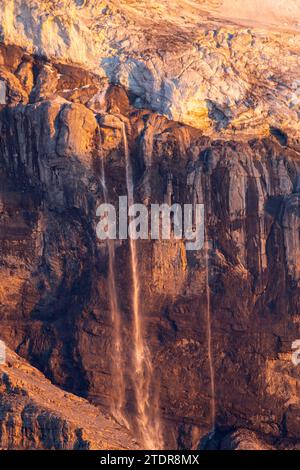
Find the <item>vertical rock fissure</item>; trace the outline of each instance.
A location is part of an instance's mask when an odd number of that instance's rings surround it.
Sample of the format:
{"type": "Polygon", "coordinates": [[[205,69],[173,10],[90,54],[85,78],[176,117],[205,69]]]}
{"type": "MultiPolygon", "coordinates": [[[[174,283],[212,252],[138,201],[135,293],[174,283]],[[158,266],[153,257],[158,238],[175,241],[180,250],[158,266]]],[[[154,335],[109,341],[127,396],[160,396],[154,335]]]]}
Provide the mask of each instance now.
{"type": "MultiPolygon", "coordinates": [[[[113,331],[112,338],[114,359],[112,362],[112,389],[111,412],[117,421],[129,428],[129,424],[127,419],[125,410],[126,400],[126,387],[124,371],[123,351],[122,330],[121,326],[122,324],[121,311],[120,311],[115,272],[115,250],[114,241],[109,238],[107,239],[108,255],[108,266],[109,270],[108,275],[108,284],[110,308],[113,331]]],[[[104,200],[107,205],[108,202],[108,192],[106,183],[106,179],[104,161],[102,156],[101,160],[102,170],[102,184],[104,200]]]]}

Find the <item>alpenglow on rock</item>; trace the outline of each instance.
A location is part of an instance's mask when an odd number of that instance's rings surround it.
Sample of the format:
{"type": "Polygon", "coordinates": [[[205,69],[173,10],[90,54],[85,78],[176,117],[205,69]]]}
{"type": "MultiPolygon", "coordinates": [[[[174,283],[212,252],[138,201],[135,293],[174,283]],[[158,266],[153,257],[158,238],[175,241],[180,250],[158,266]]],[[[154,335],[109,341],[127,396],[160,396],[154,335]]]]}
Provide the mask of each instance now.
{"type": "MultiPolygon", "coordinates": [[[[201,444],[223,448],[299,448],[300,368],[292,362],[292,345],[300,338],[300,271],[299,266],[300,162],[297,135],[273,129],[272,136],[241,141],[204,136],[201,130],[168,119],[146,109],[135,109],[122,87],[106,83],[82,68],[30,56],[16,46],[0,45],[0,54],[5,60],[0,72],[6,85],[6,105],[0,106],[0,287],[0,322],[1,338],[9,348],[3,371],[12,377],[16,363],[10,368],[10,348],[37,368],[56,385],[86,399],[116,417],[120,426],[127,419],[132,437],[143,447],[145,423],[156,430],[154,417],[160,418],[163,437],[157,444],[157,448],[195,449],[201,444]],[[204,203],[209,249],[187,252],[184,240],[144,240],[136,246],[135,261],[128,240],[108,247],[96,238],[96,208],[103,202],[115,204],[118,196],[128,193],[138,203],[204,203]],[[150,359],[142,368],[147,372],[146,394],[159,394],[155,408],[138,410],[132,397],[142,394],[131,358],[142,348],[150,359]],[[133,309],[133,272],[139,272],[140,308],[133,309]],[[138,344],[133,335],[134,330],[143,333],[143,348],[131,347],[138,344]],[[134,328],[137,310],[143,316],[143,330],[134,328]],[[220,434],[207,443],[214,422],[220,434]],[[90,108],[96,106],[95,93],[103,110],[94,114],[90,108]],[[122,402],[118,404],[115,383],[122,392],[122,402]],[[134,175],[134,188],[129,177],[129,161],[134,175]],[[121,385],[116,380],[123,370],[121,385]],[[31,71],[35,72],[31,90],[31,71]],[[208,311],[210,319],[210,336],[208,332],[208,311]]],[[[0,414],[11,406],[11,414],[5,414],[1,446],[5,448],[37,447],[52,448],[54,441],[19,441],[26,399],[15,409],[4,377],[0,414]],[[21,425],[15,426],[16,439],[12,442],[8,433],[12,416],[21,425]]],[[[48,412],[41,426],[36,426],[39,410],[27,421],[37,437],[48,425],[48,412]]],[[[55,417],[57,442],[61,446],[64,417],[55,417]]],[[[73,448],[77,440],[73,425],[68,435],[68,446],[73,448]]],[[[42,414],[46,405],[36,393],[34,398],[42,414]]],[[[62,396],[47,386],[46,396],[62,396]]],[[[80,413],[75,429],[83,426],[80,413]]]]}
{"type": "Polygon", "coordinates": [[[297,2],[264,1],[240,2],[134,1],[6,1],[1,2],[0,88],[0,341],[4,341],[6,354],[0,369],[0,447],[7,449],[109,448],[190,449],[300,449],[300,371],[297,346],[300,336],[300,150],[298,127],[299,42],[297,2]],[[139,204],[205,204],[205,249],[188,251],[186,239],[156,240],[98,240],[97,235],[97,209],[102,203],[117,205],[120,194],[139,204]]]}
{"type": "Polygon", "coordinates": [[[96,73],[124,86],[131,92],[136,107],[148,107],[170,118],[201,129],[208,133],[247,135],[257,134],[268,135],[270,127],[277,127],[295,132],[299,127],[298,118],[300,98],[299,80],[300,20],[300,6],[296,0],[291,0],[288,5],[282,0],[269,0],[246,2],[234,0],[171,1],[166,0],[142,2],[135,0],[124,1],[78,0],[55,1],[41,0],[3,0],[0,13],[0,29],[2,38],[6,44],[17,44],[28,51],[44,55],[49,58],[83,65],[96,73]]]}

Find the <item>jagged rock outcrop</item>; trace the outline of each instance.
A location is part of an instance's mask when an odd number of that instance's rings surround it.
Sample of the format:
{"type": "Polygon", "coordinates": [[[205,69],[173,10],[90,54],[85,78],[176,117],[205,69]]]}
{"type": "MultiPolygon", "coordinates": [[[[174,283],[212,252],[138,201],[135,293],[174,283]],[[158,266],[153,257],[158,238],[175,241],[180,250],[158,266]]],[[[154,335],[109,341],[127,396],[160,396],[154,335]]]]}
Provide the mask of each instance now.
{"type": "Polygon", "coordinates": [[[8,349],[5,364],[0,364],[0,449],[49,449],[53,450],[66,449],[82,450],[97,449],[129,449],[138,448],[137,444],[125,429],[120,427],[111,417],[102,414],[100,410],[83,399],[59,389],[53,385],[36,369],[8,349]]]}
{"type": "MultiPolygon", "coordinates": [[[[216,423],[221,432],[242,427],[257,433],[270,445],[296,446],[300,439],[298,431],[300,369],[291,362],[291,345],[299,336],[299,184],[300,162],[298,136],[278,130],[268,137],[219,140],[209,137],[201,130],[175,122],[146,109],[137,109],[122,87],[113,86],[80,68],[31,57],[18,48],[1,47],[5,101],[0,110],[1,228],[0,312],[1,336],[10,347],[37,367],[53,382],[109,410],[111,398],[112,323],[109,302],[107,245],[96,238],[96,208],[103,201],[102,172],[105,167],[109,202],[117,204],[118,196],[126,194],[124,145],[122,129],[126,129],[133,168],[136,201],[153,202],[205,203],[207,234],[210,240],[208,277],[211,296],[212,355],[216,386],[216,423]],[[13,86],[22,92],[10,94],[13,86]]],[[[158,241],[143,240],[138,245],[139,274],[141,286],[142,312],[146,325],[145,337],[151,351],[156,389],[160,391],[160,407],[164,423],[166,447],[194,448],[211,429],[210,405],[211,401],[210,372],[208,363],[206,262],[203,250],[186,252],[184,241],[158,241]]],[[[130,364],[132,324],[131,298],[132,292],[128,241],[116,241],[116,287],[119,292],[125,364],[130,364]]],[[[135,413],[132,380],[125,370],[128,415],[135,413]]]]}
{"type": "Polygon", "coordinates": [[[231,433],[222,439],[220,448],[223,450],[271,450],[275,448],[261,441],[254,432],[251,432],[246,429],[242,429],[235,432],[231,433]]]}
{"type": "Polygon", "coordinates": [[[274,450],[277,448],[271,445],[263,440],[259,435],[254,432],[247,429],[241,428],[227,433],[216,431],[216,432],[205,437],[201,442],[200,446],[200,450],[232,450],[236,451],[243,450],[274,450]]]}

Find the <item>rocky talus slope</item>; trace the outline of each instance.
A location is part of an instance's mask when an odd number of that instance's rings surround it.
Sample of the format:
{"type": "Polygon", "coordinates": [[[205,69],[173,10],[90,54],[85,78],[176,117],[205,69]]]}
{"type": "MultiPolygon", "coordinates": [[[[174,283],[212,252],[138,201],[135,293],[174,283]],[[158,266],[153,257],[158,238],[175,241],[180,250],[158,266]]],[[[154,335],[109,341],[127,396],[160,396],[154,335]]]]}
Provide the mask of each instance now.
{"type": "MultiPolygon", "coordinates": [[[[142,240],[137,247],[145,340],[150,349],[153,368],[153,390],[159,390],[159,403],[164,432],[164,446],[170,448],[195,448],[199,446],[296,448],[299,444],[300,403],[299,399],[300,369],[291,362],[291,343],[300,337],[300,278],[299,253],[300,150],[297,135],[276,127],[264,137],[217,139],[201,130],[166,118],[148,109],[136,109],[134,97],[123,88],[81,68],[30,55],[19,47],[0,45],[0,166],[1,170],[0,255],[0,315],[1,337],[10,347],[36,367],[55,384],[109,411],[113,395],[113,328],[109,299],[109,266],[107,244],[96,239],[96,208],[103,200],[103,167],[105,171],[109,203],[117,203],[118,196],[126,194],[124,128],[126,132],[133,171],[135,201],[154,202],[205,203],[207,237],[210,241],[208,271],[211,311],[211,351],[215,380],[217,433],[213,442],[206,442],[205,437],[211,430],[211,373],[208,362],[206,262],[203,250],[186,252],[184,241],[142,240]]],[[[1,406],[3,446],[55,446],[54,441],[74,447],[78,441],[77,429],[85,428],[82,440],[106,446],[135,446],[129,442],[106,438],[100,423],[98,433],[63,415],[56,414],[44,391],[42,404],[36,396],[31,399],[43,411],[37,420],[27,413],[29,400],[26,395],[36,387],[55,389],[35,371],[27,393],[17,391],[16,408],[8,390],[16,388],[21,363],[13,359],[13,365],[3,369],[1,406]],[[48,427],[53,412],[59,429],[43,439],[43,426],[48,427]],[[34,428],[20,437],[23,419],[34,428]],[[17,416],[11,429],[10,413],[17,416]]],[[[129,373],[132,345],[132,284],[128,241],[115,241],[115,276],[122,320],[123,365],[126,394],[125,410],[128,416],[135,416],[133,377],[129,373]]],[[[55,390],[56,397],[71,407],[73,402],[69,395],[55,390]]],[[[92,409],[78,398],[78,408],[92,409]]]]}
{"type": "Polygon", "coordinates": [[[13,351],[7,350],[6,363],[0,365],[0,449],[74,449],[78,450],[99,449],[137,449],[137,444],[130,435],[108,416],[103,415],[100,410],[83,399],[61,390],[50,383],[43,374],[19,357],[13,351]]]}

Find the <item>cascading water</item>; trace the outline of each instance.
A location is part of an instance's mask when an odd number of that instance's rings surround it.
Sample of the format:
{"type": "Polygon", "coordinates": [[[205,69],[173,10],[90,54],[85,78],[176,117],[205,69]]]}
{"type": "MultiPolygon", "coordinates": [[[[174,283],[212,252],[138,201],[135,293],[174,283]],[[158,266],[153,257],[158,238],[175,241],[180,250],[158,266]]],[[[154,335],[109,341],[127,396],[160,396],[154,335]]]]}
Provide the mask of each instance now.
{"type": "MultiPolygon", "coordinates": [[[[138,261],[136,241],[129,236],[130,250],[130,256],[133,288],[132,297],[133,321],[133,359],[134,369],[132,372],[132,378],[134,387],[136,402],[138,431],[146,449],[159,449],[163,448],[163,439],[161,429],[161,423],[157,403],[150,397],[153,374],[153,369],[150,356],[150,352],[143,338],[143,326],[141,317],[140,298],[140,286],[138,270],[138,261]]],[[[132,169],[129,152],[127,136],[125,124],[122,122],[122,132],[125,156],[126,168],[126,180],[128,203],[129,207],[134,204],[134,197],[132,169]]]]}
{"type": "Polygon", "coordinates": [[[215,431],[216,417],[215,389],[215,381],[213,361],[212,352],[212,329],[211,306],[210,296],[209,275],[209,242],[207,234],[207,230],[205,230],[205,261],[206,283],[206,310],[207,332],[207,339],[208,357],[210,376],[211,399],[210,403],[211,413],[211,423],[212,427],[211,434],[213,435],[215,431]]]}
{"type": "MultiPolygon", "coordinates": [[[[112,393],[111,412],[117,421],[124,425],[128,428],[129,426],[125,413],[126,395],[126,389],[124,373],[123,353],[122,342],[121,315],[118,298],[115,273],[115,252],[114,241],[110,239],[107,240],[109,265],[108,280],[108,284],[110,307],[113,328],[113,332],[112,336],[113,340],[113,346],[114,360],[112,364],[112,393]]],[[[108,203],[108,195],[105,172],[104,161],[101,157],[102,173],[102,185],[105,204],[108,203]]]]}

